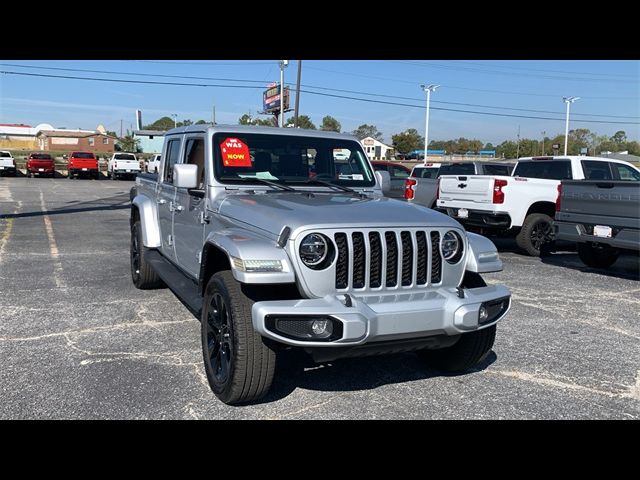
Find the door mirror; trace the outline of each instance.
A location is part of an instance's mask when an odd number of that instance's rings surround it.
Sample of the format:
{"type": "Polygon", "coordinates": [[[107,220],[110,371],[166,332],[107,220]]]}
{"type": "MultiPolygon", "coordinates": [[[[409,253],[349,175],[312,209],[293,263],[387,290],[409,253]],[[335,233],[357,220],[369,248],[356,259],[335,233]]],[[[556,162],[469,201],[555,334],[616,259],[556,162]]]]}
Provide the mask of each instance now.
{"type": "Polygon", "coordinates": [[[177,164],[173,166],[173,183],[175,187],[180,188],[192,189],[198,187],[198,166],[194,164],[177,164]]]}
{"type": "Polygon", "coordinates": [[[377,182],[380,186],[384,195],[388,194],[390,190],[390,176],[388,171],[378,170],[380,171],[375,171],[375,175],[377,180],[377,182]]]}

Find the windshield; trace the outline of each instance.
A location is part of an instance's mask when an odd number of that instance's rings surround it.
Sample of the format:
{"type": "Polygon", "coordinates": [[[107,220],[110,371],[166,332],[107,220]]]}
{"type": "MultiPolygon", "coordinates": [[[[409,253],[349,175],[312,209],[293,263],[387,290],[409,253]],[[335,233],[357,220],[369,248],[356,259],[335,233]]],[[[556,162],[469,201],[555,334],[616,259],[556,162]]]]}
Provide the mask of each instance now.
{"type": "Polygon", "coordinates": [[[95,157],[93,153],[83,152],[74,152],[71,156],[75,158],[94,159],[95,157]]]}
{"type": "Polygon", "coordinates": [[[357,141],[327,138],[299,137],[287,135],[257,134],[242,134],[238,136],[232,133],[216,133],[213,138],[215,170],[216,179],[223,183],[240,183],[252,178],[267,180],[277,183],[296,184],[304,184],[313,179],[347,187],[375,186],[374,175],[360,146],[357,141]]]}
{"type": "Polygon", "coordinates": [[[131,154],[115,154],[114,159],[119,160],[136,160],[135,156],[131,154]]]}
{"type": "Polygon", "coordinates": [[[51,156],[48,154],[32,154],[31,157],[32,159],[47,160],[51,160],[51,156]]]}
{"type": "Polygon", "coordinates": [[[0,157],[11,158],[11,154],[8,152],[0,152],[0,157]]]}
{"type": "Polygon", "coordinates": [[[433,179],[437,178],[439,171],[439,167],[435,168],[418,167],[414,167],[414,169],[411,176],[418,178],[426,178],[433,179]]]}

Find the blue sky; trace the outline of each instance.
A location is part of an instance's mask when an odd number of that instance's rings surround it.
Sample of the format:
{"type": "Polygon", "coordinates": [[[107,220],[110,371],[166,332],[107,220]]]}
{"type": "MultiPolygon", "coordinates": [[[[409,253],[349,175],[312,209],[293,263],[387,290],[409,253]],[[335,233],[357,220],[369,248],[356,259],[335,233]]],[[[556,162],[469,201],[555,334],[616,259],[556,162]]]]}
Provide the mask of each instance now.
{"type": "MultiPolygon", "coordinates": [[[[560,61],[400,60],[362,61],[303,60],[302,77],[303,90],[314,93],[301,93],[299,113],[310,116],[317,126],[324,115],[332,115],[341,122],[343,131],[350,131],[362,123],[375,124],[389,143],[393,134],[412,127],[424,134],[425,97],[419,86],[422,82],[442,85],[431,97],[429,140],[443,140],[460,137],[475,138],[496,144],[506,139],[516,139],[519,126],[522,138],[541,138],[543,130],[550,137],[564,132],[565,107],[562,96],[581,96],[571,107],[571,128],[585,128],[609,136],[622,129],[630,139],[640,140],[640,61],[560,61]],[[551,119],[523,118],[447,111],[440,108],[529,117],[547,117],[551,119]],[[353,97],[415,106],[383,104],[321,95],[316,93],[353,97]]],[[[233,85],[229,88],[122,83],[28,76],[0,73],[0,123],[50,123],[56,127],[94,129],[99,123],[118,132],[122,118],[125,130],[135,124],[135,109],[142,109],[144,124],[176,112],[178,119],[211,120],[214,103],[218,123],[236,123],[242,113],[261,111],[262,91],[268,83],[279,80],[278,60],[214,60],[202,61],[174,60],[160,61],[0,60],[0,71],[45,75],[86,77],[138,81],[233,85]],[[80,72],[72,70],[92,70],[117,73],[80,72]],[[212,79],[195,79],[182,77],[206,77],[212,79]]],[[[295,83],[297,61],[292,60],[285,72],[285,82],[295,83]]]]}

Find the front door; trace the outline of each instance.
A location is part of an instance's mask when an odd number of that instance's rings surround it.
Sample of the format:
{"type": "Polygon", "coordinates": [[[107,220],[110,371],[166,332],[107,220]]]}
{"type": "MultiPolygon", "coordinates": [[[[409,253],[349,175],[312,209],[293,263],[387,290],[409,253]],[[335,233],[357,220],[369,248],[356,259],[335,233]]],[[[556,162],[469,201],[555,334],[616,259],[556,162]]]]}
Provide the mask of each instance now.
{"type": "Polygon", "coordinates": [[[175,262],[175,244],[173,228],[173,216],[174,206],[176,199],[176,189],[173,184],[173,165],[178,162],[181,144],[181,139],[178,137],[168,141],[164,157],[165,159],[161,173],[162,177],[158,184],[157,199],[156,197],[159,224],[161,236],[161,250],[164,257],[175,262]]]}
{"type": "Polygon", "coordinates": [[[204,239],[204,224],[201,218],[205,205],[205,151],[204,138],[199,135],[185,138],[185,147],[181,163],[188,164],[194,164],[198,166],[198,179],[199,184],[196,189],[177,188],[174,209],[174,222],[175,248],[177,264],[184,270],[195,278],[199,277],[200,265],[200,260],[204,239]]]}

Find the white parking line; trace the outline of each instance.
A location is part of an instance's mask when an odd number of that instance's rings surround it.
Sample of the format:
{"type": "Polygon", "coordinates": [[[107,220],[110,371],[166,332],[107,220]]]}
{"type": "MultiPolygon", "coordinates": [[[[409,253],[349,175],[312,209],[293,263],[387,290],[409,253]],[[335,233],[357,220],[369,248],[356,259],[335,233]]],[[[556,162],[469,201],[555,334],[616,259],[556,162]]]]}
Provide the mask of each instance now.
{"type": "Polygon", "coordinates": [[[44,213],[43,218],[49,242],[50,252],[51,257],[54,263],[54,280],[56,284],[56,287],[66,289],[67,287],[62,275],[63,271],[62,265],[59,258],[59,253],[53,230],[51,221],[48,215],[42,191],[40,191],[41,209],[44,213]]]}

